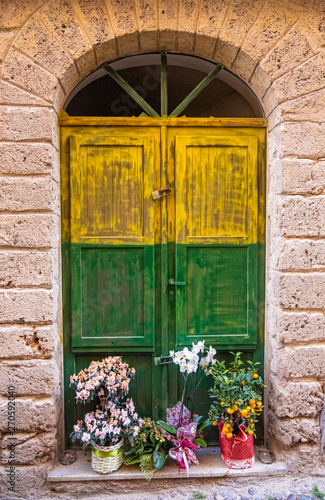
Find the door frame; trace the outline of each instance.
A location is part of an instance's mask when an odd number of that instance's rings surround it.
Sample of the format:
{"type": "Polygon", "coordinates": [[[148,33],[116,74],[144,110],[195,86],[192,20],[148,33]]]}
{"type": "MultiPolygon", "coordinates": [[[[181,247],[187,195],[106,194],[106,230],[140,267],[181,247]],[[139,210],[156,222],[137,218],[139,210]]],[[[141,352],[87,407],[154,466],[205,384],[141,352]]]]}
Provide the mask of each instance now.
{"type": "MultiPolygon", "coordinates": [[[[258,305],[257,345],[253,359],[261,362],[261,374],[264,375],[264,345],[265,291],[265,216],[266,208],[265,204],[266,184],[266,120],[262,118],[163,118],[141,117],[69,117],[65,111],[61,111],[60,115],[61,137],[61,203],[62,276],[66,279],[62,279],[63,331],[64,379],[64,388],[69,387],[69,380],[75,369],[73,359],[71,341],[71,326],[70,299],[71,289],[69,245],[70,231],[70,205],[69,201],[70,183],[70,177],[69,168],[62,168],[68,165],[69,148],[67,144],[69,129],[76,127],[161,127],[160,155],[161,169],[161,187],[166,187],[168,182],[167,159],[167,128],[174,127],[211,127],[255,129],[263,129],[263,140],[259,139],[258,178],[258,276],[258,305]]],[[[160,262],[160,272],[161,280],[158,291],[159,303],[155,303],[161,316],[160,331],[161,342],[157,347],[161,351],[161,355],[166,355],[172,347],[172,336],[168,333],[169,323],[168,290],[164,285],[168,280],[169,273],[168,264],[168,255],[167,198],[163,198],[160,202],[160,227],[157,227],[161,249],[160,262]]],[[[176,396],[177,386],[172,379],[167,365],[162,365],[156,374],[157,379],[169,381],[162,388],[162,401],[167,401],[168,393],[172,393],[176,396]]],[[[69,412],[65,411],[65,419],[66,441],[72,427],[74,418],[69,412]]],[[[65,408],[72,403],[73,396],[72,391],[64,390],[65,408]]],[[[113,347],[108,350],[113,353],[130,352],[130,347],[113,347]]],[[[153,347],[141,348],[142,352],[153,352],[153,347]]],[[[98,352],[98,348],[89,348],[87,352],[98,352]]],[[[220,346],[219,350],[230,350],[220,346]]],[[[235,348],[241,350],[240,345],[235,348]]],[[[134,352],[138,351],[135,346],[134,352]]]]}

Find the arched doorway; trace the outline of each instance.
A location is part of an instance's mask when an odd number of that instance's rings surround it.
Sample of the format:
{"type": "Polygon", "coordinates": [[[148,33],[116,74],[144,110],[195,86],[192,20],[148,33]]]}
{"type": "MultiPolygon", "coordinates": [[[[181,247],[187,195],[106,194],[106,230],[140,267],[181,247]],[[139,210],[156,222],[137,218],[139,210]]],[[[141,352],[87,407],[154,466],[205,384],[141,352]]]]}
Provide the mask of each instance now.
{"type": "MultiPolygon", "coordinates": [[[[168,351],[204,339],[224,356],[231,350],[243,350],[248,358],[263,361],[264,285],[264,257],[265,125],[261,108],[252,91],[224,68],[178,116],[170,116],[187,95],[216,65],[194,57],[172,54],[168,56],[165,77],[160,69],[160,53],[126,58],[109,65],[145,100],[158,116],[144,116],[141,107],[101,68],[79,85],[67,100],[65,108],[69,115],[61,118],[62,190],[65,377],[68,386],[69,375],[87,366],[91,360],[119,353],[138,371],[132,392],[140,415],[164,416],[166,408],[175,404],[179,398],[175,367],[169,364],[168,351]],[[162,88],[167,86],[169,99],[164,99],[162,88]]],[[[68,430],[76,419],[73,395],[66,389],[66,421],[68,430]]],[[[198,412],[206,414],[210,403],[204,383],[197,401],[198,412]]]]}

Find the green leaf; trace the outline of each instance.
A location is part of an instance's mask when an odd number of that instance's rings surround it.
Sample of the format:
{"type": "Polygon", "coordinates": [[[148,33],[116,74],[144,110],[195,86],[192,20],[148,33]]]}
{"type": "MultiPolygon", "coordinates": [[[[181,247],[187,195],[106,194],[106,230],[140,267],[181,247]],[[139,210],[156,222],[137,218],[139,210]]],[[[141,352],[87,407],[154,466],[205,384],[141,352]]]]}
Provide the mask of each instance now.
{"type": "Polygon", "coordinates": [[[135,464],[140,462],[140,458],[137,456],[134,457],[129,459],[125,462],[127,464],[125,465],[130,465],[135,464]]]}
{"type": "Polygon", "coordinates": [[[153,461],[156,468],[156,469],[160,469],[164,464],[166,460],[167,456],[162,450],[157,451],[156,449],[153,453],[153,461]]]}
{"type": "Polygon", "coordinates": [[[202,449],[203,448],[207,447],[207,445],[206,441],[202,438],[195,438],[194,443],[199,445],[202,449]]]}
{"type": "Polygon", "coordinates": [[[211,423],[210,419],[208,419],[204,421],[199,424],[197,428],[197,432],[201,430],[210,425],[211,425],[211,423]]]}
{"type": "Polygon", "coordinates": [[[177,430],[173,427],[164,422],[159,420],[157,423],[159,425],[169,433],[169,434],[177,436],[177,430]]]}
{"type": "Polygon", "coordinates": [[[198,423],[199,424],[203,417],[204,416],[199,416],[195,418],[194,422],[198,423]]]}

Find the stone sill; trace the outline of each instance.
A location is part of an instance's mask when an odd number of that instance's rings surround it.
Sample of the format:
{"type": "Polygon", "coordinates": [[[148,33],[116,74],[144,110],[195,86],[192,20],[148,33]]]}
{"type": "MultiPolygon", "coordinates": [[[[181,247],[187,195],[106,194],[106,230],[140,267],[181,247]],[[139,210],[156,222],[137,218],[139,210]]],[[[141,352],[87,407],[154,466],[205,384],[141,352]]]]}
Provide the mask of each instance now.
{"type": "MultiPolygon", "coordinates": [[[[198,465],[191,464],[189,478],[218,477],[240,477],[282,475],[288,472],[285,464],[276,461],[272,464],[263,464],[256,458],[255,464],[252,468],[241,470],[230,469],[223,464],[220,454],[220,448],[208,448],[197,452],[200,464],[198,465]]],[[[48,482],[96,481],[111,480],[145,480],[138,465],[127,466],[123,465],[118,471],[108,474],[99,474],[92,470],[90,463],[91,461],[90,451],[86,452],[78,451],[78,460],[73,464],[69,466],[57,465],[48,475],[48,482]]],[[[186,478],[186,474],[178,475],[178,468],[174,460],[168,458],[163,468],[154,473],[153,479],[163,479],[167,478],[174,479],[178,478],[182,479],[186,478]]],[[[257,448],[255,451],[257,457],[257,448]]]]}

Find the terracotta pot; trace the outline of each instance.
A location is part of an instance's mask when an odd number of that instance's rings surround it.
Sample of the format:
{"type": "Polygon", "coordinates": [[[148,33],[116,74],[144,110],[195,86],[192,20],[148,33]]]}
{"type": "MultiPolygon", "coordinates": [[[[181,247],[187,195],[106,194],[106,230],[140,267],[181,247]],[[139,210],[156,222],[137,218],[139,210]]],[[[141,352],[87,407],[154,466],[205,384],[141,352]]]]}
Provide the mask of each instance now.
{"type": "Polygon", "coordinates": [[[221,457],[223,461],[229,468],[240,469],[244,469],[252,467],[255,463],[254,446],[254,440],[253,435],[250,435],[245,432],[245,426],[240,426],[238,435],[228,439],[225,434],[221,433],[225,422],[220,422],[218,426],[220,442],[221,457]]]}

